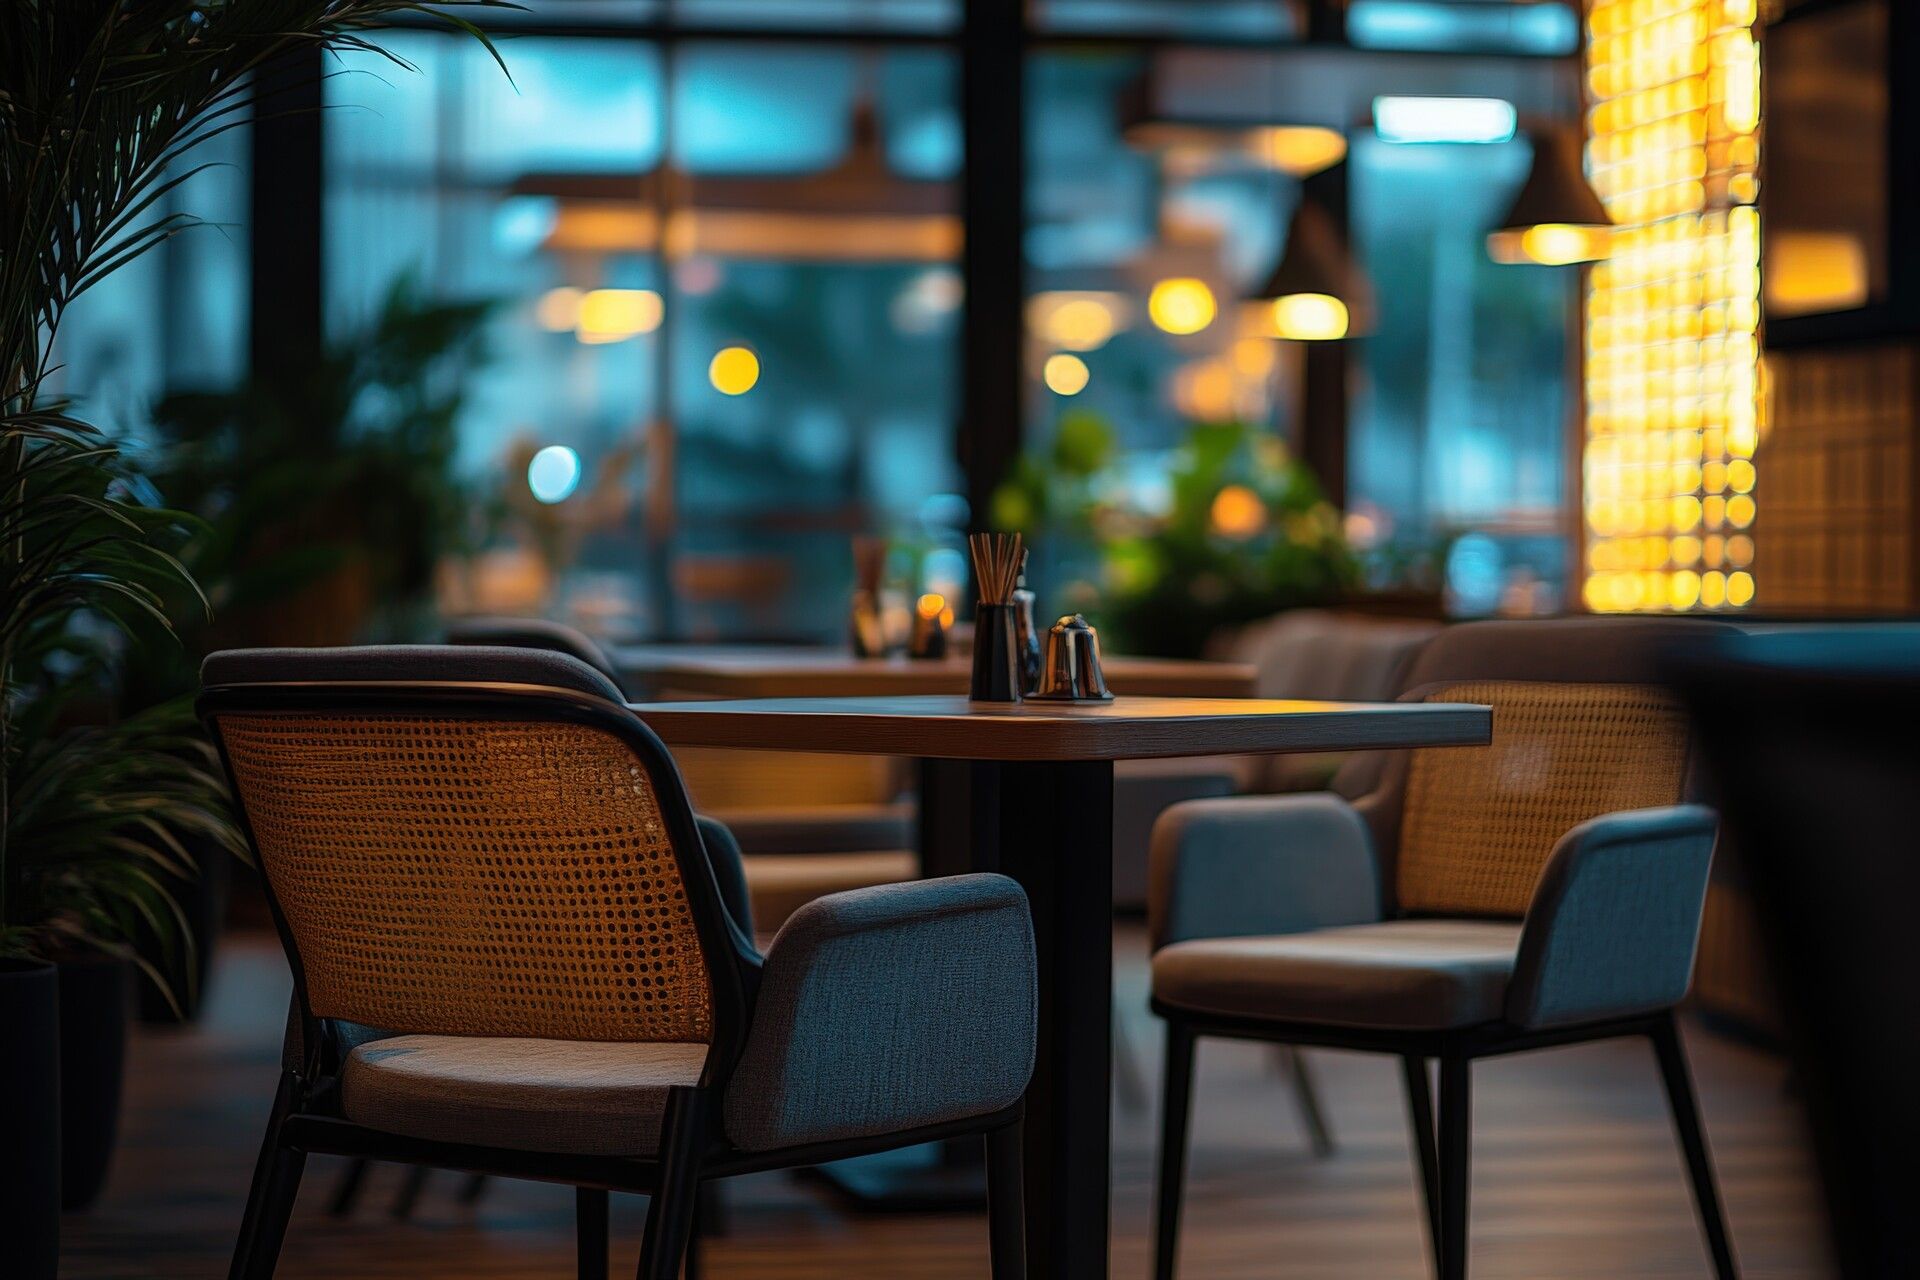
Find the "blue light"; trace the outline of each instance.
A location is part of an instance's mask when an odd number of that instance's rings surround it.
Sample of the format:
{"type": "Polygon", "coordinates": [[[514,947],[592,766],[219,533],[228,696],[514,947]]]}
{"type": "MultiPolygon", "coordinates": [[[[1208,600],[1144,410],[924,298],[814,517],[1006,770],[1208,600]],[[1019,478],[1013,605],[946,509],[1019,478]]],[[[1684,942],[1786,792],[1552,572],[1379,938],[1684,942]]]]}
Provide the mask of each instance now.
{"type": "Polygon", "coordinates": [[[536,500],[545,504],[554,504],[564,501],[576,490],[581,476],[580,460],[575,450],[567,446],[549,445],[537,451],[528,465],[527,480],[529,489],[536,500]]]}
{"type": "Polygon", "coordinates": [[[1517,113],[1513,104],[1502,99],[1465,97],[1410,97],[1384,96],[1374,99],[1373,109],[1376,131],[1383,141],[1399,144],[1430,143],[1490,144],[1508,141],[1516,135],[1517,113]]]}
{"type": "Polygon", "coordinates": [[[1567,55],[1578,49],[1580,23],[1573,9],[1558,3],[1437,3],[1432,0],[1354,0],[1347,14],[1348,38],[1355,46],[1374,49],[1504,53],[1546,56],[1567,55]]]}

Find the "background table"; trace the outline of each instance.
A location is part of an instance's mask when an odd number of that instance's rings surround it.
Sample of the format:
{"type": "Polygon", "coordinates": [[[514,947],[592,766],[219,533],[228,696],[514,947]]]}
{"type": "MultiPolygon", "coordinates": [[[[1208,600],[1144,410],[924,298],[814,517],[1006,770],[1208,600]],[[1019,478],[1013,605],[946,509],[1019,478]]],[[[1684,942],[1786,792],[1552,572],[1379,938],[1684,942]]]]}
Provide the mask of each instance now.
{"type": "Polygon", "coordinates": [[[925,695],[893,698],[801,698],[635,704],[634,710],[670,745],[909,755],[967,762],[971,777],[972,866],[1012,876],[1027,892],[1033,912],[1040,982],[1039,1041],[1034,1077],[1028,1092],[1025,1163],[1029,1276],[1108,1280],[1109,1134],[1112,972],[1111,895],[1113,762],[1129,758],[1485,744],[1492,733],[1489,707],[1430,703],[1354,704],[1236,699],[1123,697],[1096,706],[974,704],[959,696],[925,695]]]}
{"type": "MultiPolygon", "coordinates": [[[[608,653],[629,688],[717,697],[761,698],[939,694],[964,694],[968,688],[971,660],[957,657],[926,661],[897,657],[866,659],[826,646],[683,645],[630,645],[613,647],[608,653]]],[[[1257,669],[1246,663],[1108,656],[1103,665],[1110,688],[1123,695],[1153,696],[1246,697],[1253,694],[1257,669]]]]}

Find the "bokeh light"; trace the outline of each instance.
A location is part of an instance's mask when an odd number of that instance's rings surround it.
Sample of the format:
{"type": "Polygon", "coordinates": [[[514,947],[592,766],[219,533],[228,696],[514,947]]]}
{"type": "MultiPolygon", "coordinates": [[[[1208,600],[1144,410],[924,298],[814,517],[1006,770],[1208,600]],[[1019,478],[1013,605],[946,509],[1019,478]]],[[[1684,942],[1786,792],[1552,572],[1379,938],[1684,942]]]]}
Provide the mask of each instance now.
{"type": "Polygon", "coordinates": [[[529,462],[526,478],[529,490],[535,499],[544,504],[555,504],[563,501],[573,494],[577,488],[582,470],[579,457],[574,449],[561,445],[549,445],[538,450],[529,462]]]}
{"type": "Polygon", "coordinates": [[[732,346],[720,350],[710,361],[708,374],[711,385],[717,390],[729,396],[743,395],[757,384],[760,374],[760,363],[754,352],[743,346],[732,346]]]}
{"type": "Polygon", "coordinates": [[[1190,335],[1206,329],[1213,321],[1217,313],[1217,303],[1212,290],[1203,280],[1190,277],[1174,277],[1157,282],[1150,292],[1148,303],[1149,317],[1158,328],[1173,335],[1190,335]]]}

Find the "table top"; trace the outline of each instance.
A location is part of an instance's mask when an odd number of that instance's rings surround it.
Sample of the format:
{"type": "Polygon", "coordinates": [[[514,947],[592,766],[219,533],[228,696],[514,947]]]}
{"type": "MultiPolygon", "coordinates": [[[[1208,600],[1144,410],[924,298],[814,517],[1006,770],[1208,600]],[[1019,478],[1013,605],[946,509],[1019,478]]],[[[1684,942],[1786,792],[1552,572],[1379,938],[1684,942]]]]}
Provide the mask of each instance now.
{"type": "Polygon", "coordinates": [[[1491,740],[1491,709],[1483,705],[1443,703],[1350,703],[1256,699],[1119,697],[1107,704],[977,703],[953,694],[891,697],[754,699],[637,703],[632,709],[671,746],[727,747],[1005,761],[1086,760],[1326,751],[1485,744],[1491,740]]]}
{"type": "MultiPolygon", "coordinates": [[[[676,645],[613,646],[609,654],[624,679],[662,691],[735,698],[850,697],[889,695],[964,694],[970,679],[970,660],[961,657],[918,661],[901,656],[863,659],[827,646],[676,645]]],[[[1140,696],[1251,697],[1257,669],[1244,663],[1111,656],[1102,665],[1109,686],[1117,693],[1140,696]]]]}

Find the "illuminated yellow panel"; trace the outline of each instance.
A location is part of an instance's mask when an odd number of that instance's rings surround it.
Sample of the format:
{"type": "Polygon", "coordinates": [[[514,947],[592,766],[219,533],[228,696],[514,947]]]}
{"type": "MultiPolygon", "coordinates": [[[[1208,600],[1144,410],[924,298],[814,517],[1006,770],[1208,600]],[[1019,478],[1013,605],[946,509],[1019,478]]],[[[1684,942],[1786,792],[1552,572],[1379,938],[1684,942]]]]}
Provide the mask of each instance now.
{"type": "Polygon", "coordinates": [[[1757,7],[1751,0],[1593,0],[1587,18],[1588,162],[1593,184],[1616,223],[1589,277],[1586,313],[1584,492],[1586,578],[1581,596],[1594,611],[1725,609],[1749,605],[1757,590],[1750,529],[1758,515],[1755,453],[1761,434],[1759,174],[1760,62],[1753,32],[1757,7]]]}

